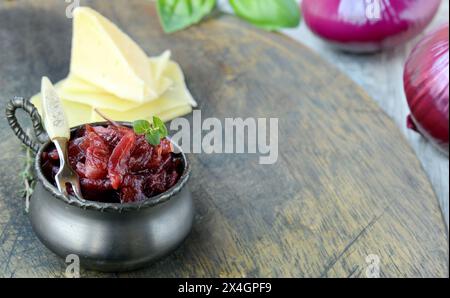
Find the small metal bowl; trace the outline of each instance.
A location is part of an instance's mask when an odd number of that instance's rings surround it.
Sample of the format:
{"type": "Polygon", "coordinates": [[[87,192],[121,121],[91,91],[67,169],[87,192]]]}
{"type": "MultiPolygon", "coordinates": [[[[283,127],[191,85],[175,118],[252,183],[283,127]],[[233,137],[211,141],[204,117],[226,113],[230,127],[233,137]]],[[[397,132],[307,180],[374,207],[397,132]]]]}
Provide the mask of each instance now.
{"type": "MultiPolygon", "coordinates": [[[[103,203],[77,199],[73,196],[65,197],[43,175],[41,167],[41,156],[51,143],[42,127],[41,119],[36,109],[29,101],[22,98],[16,98],[7,105],[6,113],[9,124],[19,139],[36,153],[35,168],[37,176],[37,183],[30,202],[29,214],[32,226],[36,234],[43,244],[62,258],[72,254],[79,256],[81,266],[88,269],[109,272],[129,271],[143,267],[172,251],[180,245],[190,232],[193,223],[194,209],[191,193],[186,185],[190,175],[190,171],[188,159],[177,144],[173,144],[181,154],[184,164],[184,171],[177,184],[164,193],[141,202],[124,204],[116,203],[103,203]],[[33,141],[23,130],[20,126],[15,115],[16,109],[22,109],[30,115],[37,139],[41,145],[33,141]]],[[[100,125],[106,123],[94,123],[100,125]]],[[[77,130],[80,126],[72,129],[77,130]]],[[[130,123],[121,123],[126,125],[130,123]]]]}

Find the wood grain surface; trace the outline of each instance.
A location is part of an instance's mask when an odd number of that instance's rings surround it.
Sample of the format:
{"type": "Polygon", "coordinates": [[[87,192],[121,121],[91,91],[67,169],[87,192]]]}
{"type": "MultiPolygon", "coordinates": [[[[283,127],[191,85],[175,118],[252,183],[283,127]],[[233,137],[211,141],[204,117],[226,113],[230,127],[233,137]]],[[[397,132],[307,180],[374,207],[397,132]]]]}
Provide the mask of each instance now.
{"type": "MultiPolygon", "coordinates": [[[[203,117],[279,117],[279,159],[275,165],[259,165],[257,155],[235,154],[212,155],[198,154],[191,155],[193,174],[190,184],[196,203],[196,216],[193,231],[187,240],[177,251],[146,269],[128,273],[107,275],[83,270],[81,276],[165,277],[366,277],[366,257],[371,254],[379,255],[382,277],[448,277],[448,237],[435,194],[413,151],[395,125],[365,93],[344,75],[305,47],[283,36],[259,31],[229,16],[222,15],[187,30],[171,35],[162,34],[153,5],[147,1],[128,1],[81,1],[96,9],[120,26],[150,54],[157,54],[169,48],[186,73],[188,86],[199,103],[203,117]]],[[[54,0],[0,2],[0,104],[3,109],[9,98],[16,95],[29,96],[38,91],[41,75],[48,75],[55,81],[67,75],[70,55],[71,21],[65,17],[65,2],[54,0]]],[[[1,121],[0,171],[0,277],[64,277],[65,263],[45,248],[34,235],[24,210],[24,203],[17,194],[21,188],[20,171],[23,158],[19,143],[8,128],[6,121],[1,121]]]]}
{"type": "MultiPolygon", "coordinates": [[[[405,119],[410,112],[404,93],[403,80],[403,72],[405,62],[412,49],[425,34],[433,30],[438,26],[449,21],[449,0],[443,0],[437,14],[432,22],[424,32],[414,39],[393,49],[369,55],[355,55],[335,50],[318,38],[309,30],[304,22],[297,28],[282,31],[287,35],[308,46],[330,63],[346,74],[364,89],[394,121],[417,155],[428,177],[439,200],[441,209],[448,229],[449,225],[449,158],[434,148],[432,144],[418,134],[407,128],[405,119]]],[[[222,1],[223,9],[230,10],[225,5],[228,1],[222,1]]]]}

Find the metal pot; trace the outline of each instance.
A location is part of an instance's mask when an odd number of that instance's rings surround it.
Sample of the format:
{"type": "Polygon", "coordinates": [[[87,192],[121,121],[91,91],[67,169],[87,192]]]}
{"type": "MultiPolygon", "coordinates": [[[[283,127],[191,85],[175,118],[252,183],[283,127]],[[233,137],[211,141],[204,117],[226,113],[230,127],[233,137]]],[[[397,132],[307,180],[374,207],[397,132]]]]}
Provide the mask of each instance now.
{"type": "MultiPolygon", "coordinates": [[[[36,109],[29,101],[22,98],[15,98],[7,106],[6,113],[9,124],[19,139],[36,153],[35,166],[37,181],[36,187],[30,201],[29,215],[34,231],[43,244],[56,254],[64,258],[73,254],[79,257],[81,266],[90,269],[112,272],[133,270],[142,267],[163,256],[170,252],[180,245],[190,232],[192,226],[194,213],[193,203],[190,191],[186,185],[190,175],[190,170],[187,158],[180,147],[174,144],[175,148],[180,152],[184,162],[184,171],[177,184],[166,192],[138,203],[104,203],[82,200],[72,196],[67,197],[62,194],[44,176],[41,169],[41,155],[51,143],[42,126],[41,119],[36,109]],[[37,141],[33,141],[24,131],[19,124],[15,115],[16,109],[22,109],[30,115],[37,141]]],[[[72,131],[80,128],[75,126],[72,131]]],[[[126,125],[130,123],[121,123],[126,125]]]]}

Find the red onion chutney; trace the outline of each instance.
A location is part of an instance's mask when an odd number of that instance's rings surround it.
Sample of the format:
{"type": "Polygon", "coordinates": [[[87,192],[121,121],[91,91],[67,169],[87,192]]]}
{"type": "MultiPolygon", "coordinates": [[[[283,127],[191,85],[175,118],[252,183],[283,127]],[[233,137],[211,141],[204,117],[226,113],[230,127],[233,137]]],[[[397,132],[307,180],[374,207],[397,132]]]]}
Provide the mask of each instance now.
{"type": "MultiPolygon", "coordinates": [[[[164,192],[177,183],[184,169],[184,163],[181,157],[173,152],[173,147],[170,141],[165,138],[156,146],[149,144],[143,135],[137,135],[131,128],[111,124],[107,126],[94,126],[87,125],[73,132],[68,146],[69,163],[79,176],[83,197],[87,200],[112,203],[122,203],[139,202],[164,192]]],[[[55,176],[59,169],[59,156],[55,148],[52,146],[42,154],[42,169],[46,178],[55,185],[55,176]]],[[[69,186],[69,193],[73,194],[69,186]]]]}

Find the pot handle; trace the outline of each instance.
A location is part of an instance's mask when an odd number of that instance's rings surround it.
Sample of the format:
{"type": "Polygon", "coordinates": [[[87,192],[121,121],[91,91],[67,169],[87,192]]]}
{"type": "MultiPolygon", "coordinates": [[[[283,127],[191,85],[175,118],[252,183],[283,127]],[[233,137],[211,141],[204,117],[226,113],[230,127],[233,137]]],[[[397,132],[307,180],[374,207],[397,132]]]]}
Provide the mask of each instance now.
{"type": "Polygon", "coordinates": [[[36,153],[37,153],[40,147],[40,143],[44,143],[48,141],[48,136],[45,131],[42,125],[42,121],[40,116],[37,110],[33,104],[28,100],[20,97],[16,97],[7,104],[6,110],[6,116],[9,124],[15,134],[22,142],[36,153]],[[16,109],[22,109],[30,116],[36,138],[39,143],[35,142],[33,138],[27,135],[19,123],[16,114],[16,109]]]}

